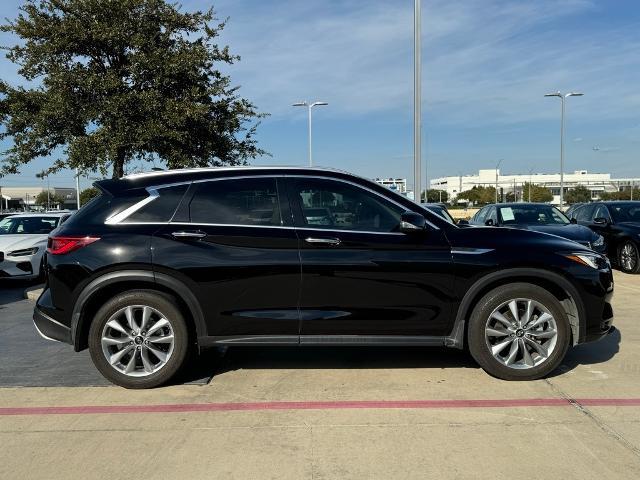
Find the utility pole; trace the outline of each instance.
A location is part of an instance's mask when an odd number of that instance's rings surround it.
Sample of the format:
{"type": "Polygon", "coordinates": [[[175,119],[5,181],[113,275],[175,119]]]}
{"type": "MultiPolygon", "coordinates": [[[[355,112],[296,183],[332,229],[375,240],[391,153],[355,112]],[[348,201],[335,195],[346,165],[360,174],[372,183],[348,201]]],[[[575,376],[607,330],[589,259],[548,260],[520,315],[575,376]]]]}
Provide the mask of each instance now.
{"type": "Polygon", "coordinates": [[[0,215],[3,211],[3,201],[2,190],[2,186],[0,186],[0,215]]]}
{"type": "Polygon", "coordinates": [[[421,0],[415,0],[414,7],[414,193],[414,199],[418,204],[421,200],[421,134],[422,130],[421,125],[421,0]]]}
{"type": "Polygon", "coordinates": [[[81,205],[80,204],[80,196],[79,171],[77,167],[76,170],[76,191],[77,209],[79,210],[81,205]]]}
{"type": "Polygon", "coordinates": [[[312,151],[312,111],[313,107],[318,106],[325,106],[329,104],[326,102],[321,102],[317,101],[309,104],[306,100],[302,102],[298,102],[293,104],[292,106],[304,106],[308,108],[308,154],[309,166],[311,167],[313,166],[312,151]]]}
{"type": "Polygon", "coordinates": [[[500,159],[496,166],[495,186],[495,202],[497,205],[498,201],[498,183],[499,169],[501,162],[502,164],[503,159],[500,159]]]}
{"type": "Polygon", "coordinates": [[[583,93],[576,92],[572,92],[565,94],[563,94],[558,91],[556,92],[543,95],[546,97],[558,97],[561,101],[561,117],[560,140],[560,210],[563,206],[564,194],[564,142],[565,120],[565,101],[568,97],[575,96],[583,96],[583,93]]]}

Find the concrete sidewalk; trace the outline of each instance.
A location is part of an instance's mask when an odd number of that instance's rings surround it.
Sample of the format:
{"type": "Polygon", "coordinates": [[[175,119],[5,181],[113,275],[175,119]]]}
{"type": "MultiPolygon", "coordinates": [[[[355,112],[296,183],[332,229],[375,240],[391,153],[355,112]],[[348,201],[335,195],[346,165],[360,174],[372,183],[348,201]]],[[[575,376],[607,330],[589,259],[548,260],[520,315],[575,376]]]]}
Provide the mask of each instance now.
{"type": "Polygon", "coordinates": [[[597,343],[573,348],[557,375],[536,382],[505,382],[488,377],[463,353],[450,350],[404,349],[281,349],[253,348],[232,350],[215,366],[216,374],[207,386],[180,385],[149,391],[128,391],[116,387],[0,388],[0,407],[192,404],[232,402],[331,401],[446,400],[440,408],[354,408],[224,411],[197,412],[115,413],[34,414],[0,416],[0,478],[119,478],[125,475],[137,478],[260,478],[322,479],[527,478],[634,479],[640,477],[640,406],[588,406],[572,403],[575,398],[640,398],[640,327],[636,319],[640,304],[640,277],[616,273],[615,323],[619,331],[597,343]],[[448,400],[491,399],[564,399],[568,402],[552,406],[458,408],[448,400]]]}

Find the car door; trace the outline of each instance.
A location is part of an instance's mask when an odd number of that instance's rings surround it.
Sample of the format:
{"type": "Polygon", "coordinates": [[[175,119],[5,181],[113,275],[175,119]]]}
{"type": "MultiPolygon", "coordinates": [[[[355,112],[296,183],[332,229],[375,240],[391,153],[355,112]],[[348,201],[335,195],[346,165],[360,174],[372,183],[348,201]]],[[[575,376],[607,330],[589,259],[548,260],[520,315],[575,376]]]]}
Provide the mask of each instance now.
{"type": "Polygon", "coordinates": [[[597,233],[604,236],[606,242],[610,242],[612,230],[611,227],[612,219],[606,205],[600,203],[595,205],[595,207],[592,211],[589,220],[589,227],[597,233]]]}
{"type": "Polygon", "coordinates": [[[171,221],[154,235],[154,269],[176,276],[190,287],[197,299],[205,316],[209,335],[223,341],[298,343],[299,317],[297,307],[300,283],[300,264],[297,238],[293,228],[286,196],[280,193],[280,181],[275,177],[244,177],[240,178],[227,178],[193,183],[171,221]]]}
{"type": "Polygon", "coordinates": [[[443,232],[436,227],[413,234],[399,233],[400,216],[406,208],[365,187],[337,179],[305,177],[288,177],[289,192],[300,249],[302,280],[300,296],[301,343],[332,341],[357,342],[356,336],[370,337],[368,341],[393,342],[393,336],[431,336],[444,335],[450,332],[453,282],[451,250],[443,232]]]}

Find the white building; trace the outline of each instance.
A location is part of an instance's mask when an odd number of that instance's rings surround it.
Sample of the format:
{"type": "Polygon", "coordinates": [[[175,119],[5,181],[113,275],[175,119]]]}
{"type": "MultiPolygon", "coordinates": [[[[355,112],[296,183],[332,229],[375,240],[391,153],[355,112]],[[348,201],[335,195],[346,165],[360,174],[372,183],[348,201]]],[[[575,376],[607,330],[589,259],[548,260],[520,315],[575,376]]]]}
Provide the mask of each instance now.
{"type": "MultiPolygon", "coordinates": [[[[46,188],[40,187],[12,187],[0,186],[0,196],[2,203],[0,210],[28,210],[36,207],[36,198],[42,191],[46,192],[46,188]]],[[[63,208],[76,209],[76,192],[75,188],[68,188],[50,187],[51,194],[62,196],[65,200],[63,208]]]]}
{"type": "MultiPolygon", "coordinates": [[[[499,170],[493,169],[483,169],[474,175],[465,175],[436,178],[430,180],[430,189],[446,190],[450,198],[455,199],[460,192],[469,190],[475,186],[495,187],[497,178],[498,191],[502,190],[504,194],[516,192],[516,199],[521,200],[523,185],[529,183],[549,188],[554,196],[552,203],[559,204],[560,188],[560,174],[529,173],[508,175],[501,175],[499,170]]],[[[564,174],[564,188],[565,194],[571,188],[582,185],[590,189],[593,200],[599,198],[600,193],[628,189],[633,185],[640,186],[640,178],[613,179],[609,173],[590,173],[585,170],[580,170],[564,174]]]]}

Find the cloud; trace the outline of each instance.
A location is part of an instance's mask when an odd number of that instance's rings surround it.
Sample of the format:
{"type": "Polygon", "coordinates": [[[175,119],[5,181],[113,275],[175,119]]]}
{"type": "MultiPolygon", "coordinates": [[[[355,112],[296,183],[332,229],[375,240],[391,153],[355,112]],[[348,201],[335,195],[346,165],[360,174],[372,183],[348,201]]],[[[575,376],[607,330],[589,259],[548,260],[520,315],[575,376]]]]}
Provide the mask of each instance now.
{"type": "MultiPolygon", "coordinates": [[[[423,6],[424,98],[427,118],[438,123],[460,125],[525,122],[557,117],[559,106],[542,97],[549,90],[582,89],[586,97],[571,101],[567,108],[598,112],[599,119],[629,116],[633,106],[640,106],[640,97],[635,90],[640,63],[640,41],[635,29],[587,28],[571,23],[598,14],[598,5],[586,0],[538,0],[534,2],[509,2],[502,0],[425,0],[423,6]]],[[[242,93],[277,118],[290,114],[290,103],[303,99],[328,101],[332,105],[323,115],[365,116],[374,113],[404,113],[410,122],[413,86],[413,1],[296,1],[248,2],[226,0],[215,5],[221,16],[231,15],[231,20],[222,37],[243,60],[230,69],[234,81],[242,84],[242,93]]]]}

